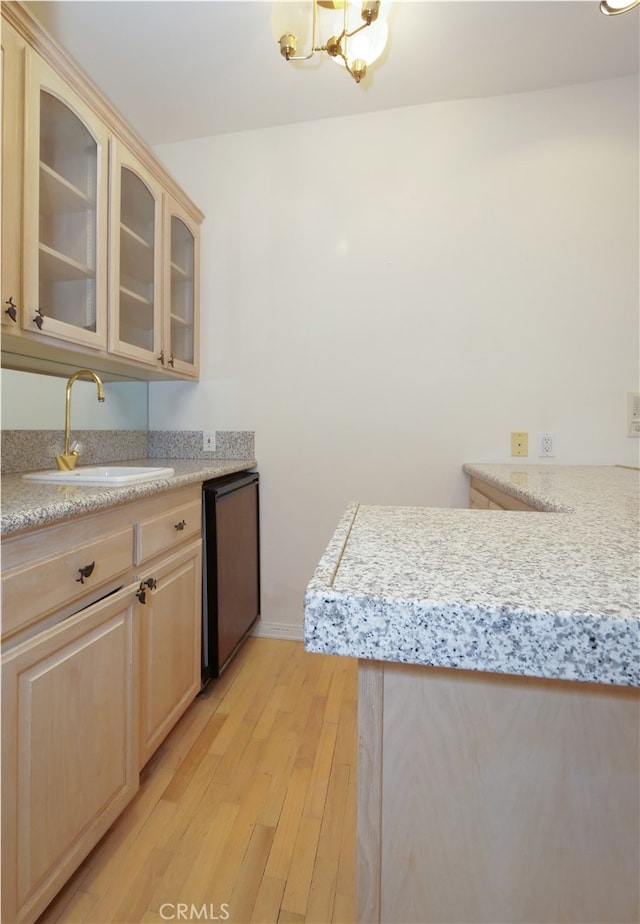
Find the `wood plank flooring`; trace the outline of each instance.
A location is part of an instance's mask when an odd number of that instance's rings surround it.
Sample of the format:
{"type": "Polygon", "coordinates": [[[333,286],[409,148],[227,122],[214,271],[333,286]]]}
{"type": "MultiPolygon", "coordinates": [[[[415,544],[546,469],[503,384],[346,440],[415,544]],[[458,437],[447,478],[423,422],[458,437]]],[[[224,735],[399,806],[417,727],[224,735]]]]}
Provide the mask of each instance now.
{"type": "Polygon", "coordinates": [[[199,696],[143,771],[139,793],[38,921],[92,924],[159,922],[178,918],[178,904],[184,905],[182,920],[204,920],[203,905],[210,921],[214,913],[233,924],[292,922],[354,922],[355,853],[357,662],[351,659],[305,653],[302,643],[250,637],[222,677],[199,696]]]}

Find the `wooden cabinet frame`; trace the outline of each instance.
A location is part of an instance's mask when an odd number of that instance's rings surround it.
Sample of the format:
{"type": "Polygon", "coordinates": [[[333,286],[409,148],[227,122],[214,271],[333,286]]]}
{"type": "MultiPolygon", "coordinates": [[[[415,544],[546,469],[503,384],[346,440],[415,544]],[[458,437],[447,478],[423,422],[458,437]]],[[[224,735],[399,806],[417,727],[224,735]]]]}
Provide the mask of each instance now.
{"type": "Polygon", "coordinates": [[[199,366],[199,235],[203,214],[167,172],[162,164],[95,86],[20,3],[8,0],[1,5],[2,25],[7,27],[3,40],[3,192],[7,203],[3,202],[2,363],[4,367],[67,376],[86,364],[106,377],[147,380],[197,379],[199,366]],[[98,245],[96,260],[96,330],[87,330],[46,316],[46,305],[41,305],[37,286],[39,218],[38,195],[40,169],[37,135],[39,120],[35,97],[37,80],[44,81],[74,111],[99,140],[99,196],[96,210],[98,245]],[[114,322],[119,302],[109,281],[108,260],[117,255],[112,234],[108,243],[107,201],[113,206],[115,193],[109,188],[107,143],[109,138],[135,162],[140,173],[150,179],[158,202],[157,229],[157,263],[155,276],[154,333],[152,348],[141,352],[127,348],[114,322]],[[166,238],[167,213],[180,215],[194,234],[194,307],[193,334],[195,341],[193,363],[176,356],[171,364],[170,286],[169,282],[170,239],[166,238]],[[15,324],[4,311],[10,297],[18,310],[15,324]],[[45,317],[39,330],[37,310],[41,309],[45,317]]]}

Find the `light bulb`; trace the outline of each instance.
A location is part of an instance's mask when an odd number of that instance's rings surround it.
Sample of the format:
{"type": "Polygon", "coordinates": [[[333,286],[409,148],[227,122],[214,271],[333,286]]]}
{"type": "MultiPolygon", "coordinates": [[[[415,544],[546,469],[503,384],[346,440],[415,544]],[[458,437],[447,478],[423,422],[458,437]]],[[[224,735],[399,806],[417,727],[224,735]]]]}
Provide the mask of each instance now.
{"type": "Polygon", "coordinates": [[[272,32],[278,42],[284,35],[293,35],[296,40],[296,55],[304,55],[310,50],[313,15],[313,5],[312,0],[276,0],[272,7],[272,32]]]}

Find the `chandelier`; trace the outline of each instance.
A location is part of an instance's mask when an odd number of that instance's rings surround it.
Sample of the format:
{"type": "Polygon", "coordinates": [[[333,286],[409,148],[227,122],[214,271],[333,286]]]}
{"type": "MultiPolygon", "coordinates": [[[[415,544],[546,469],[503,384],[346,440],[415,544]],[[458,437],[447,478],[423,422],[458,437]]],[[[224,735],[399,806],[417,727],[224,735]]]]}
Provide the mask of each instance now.
{"type": "Polygon", "coordinates": [[[640,6],[640,0],[632,0],[632,2],[619,2],[619,0],[612,0],[612,3],[607,0],[601,0],[600,7],[601,12],[606,15],[615,15],[629,11],[634,8],[640,6]]]}
{"type": "Polygon", "coordinates": [[[273,5],[272,26],[283,57],[288,61],[302,61],[310,59],[317,52],[326,52],[333,61],[345,67],[358,84],[366,74],[368,67],[382,54],[387,40],[388,30],[387,20],[390,4],[389,0],[279,0],[273,5]]]}

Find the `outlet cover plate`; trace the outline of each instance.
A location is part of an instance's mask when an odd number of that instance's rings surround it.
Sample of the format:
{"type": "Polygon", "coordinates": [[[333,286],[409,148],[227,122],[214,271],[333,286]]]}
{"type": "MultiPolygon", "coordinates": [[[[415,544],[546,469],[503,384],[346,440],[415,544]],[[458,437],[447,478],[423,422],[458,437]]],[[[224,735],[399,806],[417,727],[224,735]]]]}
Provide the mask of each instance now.
{"type": "Polygon", "coordinates": [[[555,449],[555,442],[556,444],[555,434],[551,432],[541,432],[537,434],[538,440],[538,457],[555,457],[556,452],[555,449]]]}
{"type": "Polygon", "coordinates": [[[216,435],[215,431],[203,431],[203,444],[202,449],[204,452],[208,452],[215,451],[216,447],[216,435]]]}
{"type": "Polygon", "coordinates": [[[528,432],[517,431],[511,433],[511,456],[517,456],[524,457],[528,456],[528,432]]]}

